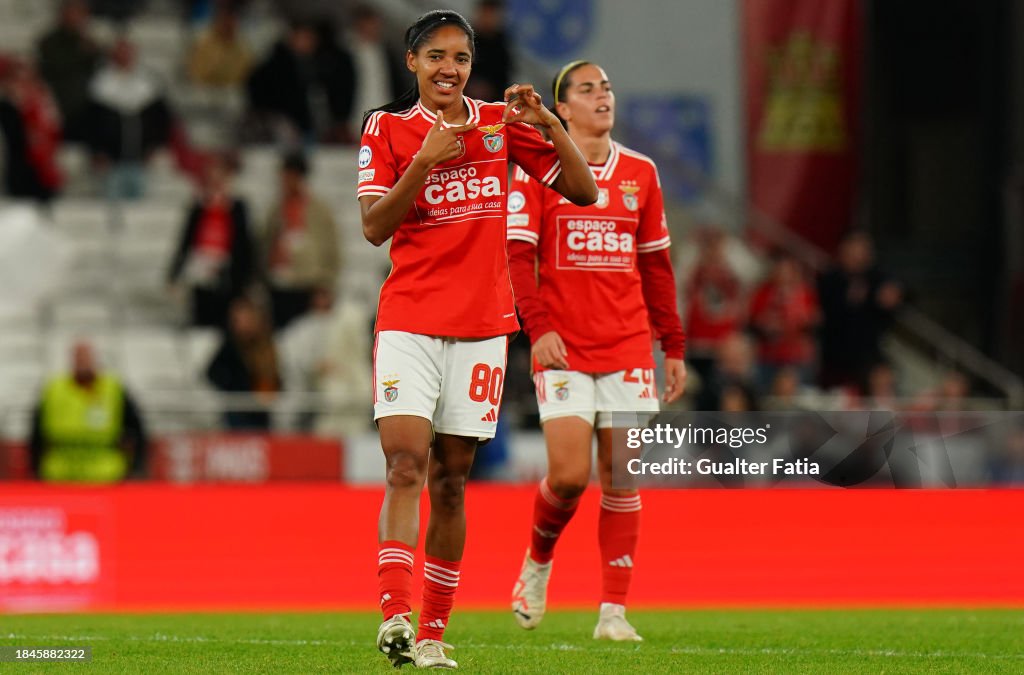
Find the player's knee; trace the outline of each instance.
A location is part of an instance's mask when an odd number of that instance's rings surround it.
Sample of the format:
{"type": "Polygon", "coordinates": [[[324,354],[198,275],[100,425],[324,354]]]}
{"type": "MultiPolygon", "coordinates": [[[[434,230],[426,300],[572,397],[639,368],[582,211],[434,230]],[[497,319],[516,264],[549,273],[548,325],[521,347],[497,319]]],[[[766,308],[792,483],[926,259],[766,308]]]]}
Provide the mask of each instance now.
{"type": "Polygon", "coordinates": [[[433,479],[430,486],[431,500],[431,508],[451,512],[461,511],[464,505],[465,491],[468,475],[459,473],[445,473],[433,479]]]}
{"type": "Polygon", "coordinates": [[[558,478],[549,476],[548,481],[549,487],[556,497],[563,500],[574,500],[580,497],[586,489],[588,481],[586,477],[578,476],[567,476],[558,478]]]}
{"type": "Polygon", "coordinates": [[[426,459],[418,456],[414,453],[408,452],[395,452],[389,454],[387,460],[387,474],[386,478],[388,487],[397,489],[421,487],[425,476],[426,466],[426,459]]]}

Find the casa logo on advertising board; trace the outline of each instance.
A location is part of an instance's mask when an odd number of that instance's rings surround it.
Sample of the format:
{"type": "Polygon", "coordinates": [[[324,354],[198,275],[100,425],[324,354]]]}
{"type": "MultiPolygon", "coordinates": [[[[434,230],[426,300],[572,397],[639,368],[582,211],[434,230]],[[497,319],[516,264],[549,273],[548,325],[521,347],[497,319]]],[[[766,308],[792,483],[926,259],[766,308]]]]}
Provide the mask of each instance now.
{"type": "Polygon", "coordinates": [[[20,611],[61,610],[89,605],[101,599],[106,583],[103,574],[101,544],[105,521],[102,509],[49,506],[33,507],[0,505],[0,607],[20,611]]]}

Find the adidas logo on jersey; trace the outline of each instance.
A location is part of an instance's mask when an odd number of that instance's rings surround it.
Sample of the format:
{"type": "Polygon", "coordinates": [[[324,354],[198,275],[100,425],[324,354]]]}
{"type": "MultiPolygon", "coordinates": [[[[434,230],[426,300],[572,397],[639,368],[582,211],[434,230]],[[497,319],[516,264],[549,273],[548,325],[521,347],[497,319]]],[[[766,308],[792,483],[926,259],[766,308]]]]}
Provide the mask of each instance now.
{"type": "Polygon", "coordinates": [[[633,563],[630,556],[627,554],[619,558],[611,561],[610,560],[609,565],[614,567],[633,568],[633,563]]]}
{"type": "Polygon", "coordinates": [[[491,408],[486,415],[481,418],[481,421],[490,422],[497,422],[497,415],[495,409],[491,408]]]}

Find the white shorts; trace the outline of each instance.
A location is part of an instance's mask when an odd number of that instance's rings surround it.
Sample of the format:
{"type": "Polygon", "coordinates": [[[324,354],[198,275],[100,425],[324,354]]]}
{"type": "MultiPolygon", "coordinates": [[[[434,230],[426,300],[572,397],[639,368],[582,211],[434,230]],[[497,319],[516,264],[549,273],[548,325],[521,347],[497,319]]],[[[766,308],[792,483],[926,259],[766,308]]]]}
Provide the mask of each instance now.
{"type": "Polygon", "coordinates": [[[397,415],[414,415],[430,420],[436,433],[491,439],[495,434],[505,375],[508,338],[504,336],[482,339],[465,339],[428,336],[399,331],[380,331],[376,337],[374,351],[374,419],[397,415]]]}
{"type": "Polygon", "coordinates": [[[659,404],[653,369],[636,368],[609,373],[596,374],[559,370],[547,370],[533,374],[541,423],[559,417],[578,416],[597,428],[612,428],[612,412],[658,412],[659,404]]]}

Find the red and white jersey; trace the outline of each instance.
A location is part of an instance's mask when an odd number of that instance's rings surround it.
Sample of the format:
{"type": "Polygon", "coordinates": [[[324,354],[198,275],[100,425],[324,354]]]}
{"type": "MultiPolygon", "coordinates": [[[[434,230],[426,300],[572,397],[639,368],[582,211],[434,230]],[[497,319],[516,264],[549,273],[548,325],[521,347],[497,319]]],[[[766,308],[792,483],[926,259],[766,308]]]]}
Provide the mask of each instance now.
{"type": "Polygon", "coordinates": [[[521,170],[515,170],[508,202],[508,239],[536,244],[539,264],[538,294],[548,313],[552,329],[557,330],[566,345],[571,370],[598,373],[654,366],[652,347],[653,338],[636,254],[658,251],[670,247],[659,175],[653,162],[647,157],[612,141],[609,157],[603,165],[590,165],[600,192],[596,204],[579,207],[528,178],[521,170]]]}
{"type": "MultiPolygon", "coordinates": [[[[506,204],[508,192],[508,164],[511,160],[544,185],[551,185],[562,171],[556,151],[532,126],[523,123],[501,124],[505,103],[487,103],[467,98],[468,124],[477,123],[478,128],[459,136],[464,154],[431,170],[413,206],[392,238],[390,249],[392,269],[381,290],[376,329],[451,337],[492,337],[518,331],[506,252],[506,204]]],[[[358,196],[385,196],[407,170],[437,116],[419,103],[404,113],[375,112],[368,120],[358,155],[358,196]]]]}

